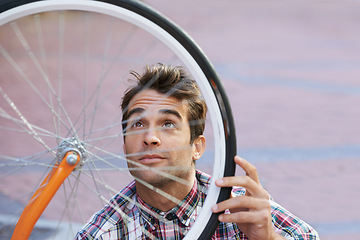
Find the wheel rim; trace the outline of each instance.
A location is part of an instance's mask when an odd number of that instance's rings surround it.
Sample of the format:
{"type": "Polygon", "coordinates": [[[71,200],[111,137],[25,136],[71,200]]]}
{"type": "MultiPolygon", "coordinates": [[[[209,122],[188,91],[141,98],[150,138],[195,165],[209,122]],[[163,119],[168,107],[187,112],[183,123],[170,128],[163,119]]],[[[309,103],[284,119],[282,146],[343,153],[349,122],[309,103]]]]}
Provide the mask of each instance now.
{"type": "MultiPolygon", "coordinates": [[[[48,7],[46,1],[40,1],[27,6],[25,10],[19,8],[15,10],[15,13],[8,12],[2,13],[3,18],[0,19],[0,25],[8,21],[13,21],[15,15],[17,19],[21,14],[28,15],[31,13],[41,12],[45,10],[48,11],[53,11],[61,9],[84,9],[93,11],[95,8],[98,13],[99,11],[98,4],[103,4],[106,14],[119,17],[119,11],[114,11],[114,7],[110,8],[107,4],[95,2],[91,5],[88,3],[93,1],[67,1],[51,1],[51,3],[48,7]]],[[[152,26],[152,30],[160,31],[162,35],[160,38],[165,45],[172,48],[176,55],[179,56],[182,61],[187,67],[195,79],[206,79],[199,84],[208,103],[208,105],[213,104],[217,105],[218,98],[216,99],[211,88],[207,83],[206,77],[201,69],[193,58],[181,44],[175,39],[156,25],[152,23],[148,24],[152,26]]],[[[225,159],[225,148],[226,150],[225,141],[224,125],[222,122],[222,114],[218,109],[213,110],[211,113],[210,119],[216,119],[217,124],[212,124],[213,132],[219,134],[218,136],[214,136],[215,146],[221,146],[213,149],[217,159],[225,159]]],[[[225,162],[221,161],[216,161],[214,167],[217,171],[212,172],[215,179],[223,176],[225,166],[225,162]]],[[[213,202],[206,201],[204,209],[208,211],[203,211],[199,218],[207,219],[212,215],[210,207],[213,202]]],[[[209,197],[217,199],[220,189],[212,187],[209,192],[209,197]]],[[[120,9],[122,16],[126,16],[128,22],[128,17],[134,13],[124,9],[120,9]]],[[[137,19],[131,22],[143,27],[144,21],[137,19]]],[[[7,54],[7,50],[2,50],[3,56],[7,54]]],[[[49,152],[54,151],[51,147],[47,147],[49,152]]],[[[201,232],[194,232],[197,237],[201,232]]],[[[58,144],[60,140],[58,136],[57,140],[58,144]]],[[[201,220],[196,222],[200,224],[201,220]]],[[[76,127],[70,127],[70,129],[75,128],[76,127]]],[[[214,84],[216,88],[218,85],[214,84]]],[[[57,106],[56,107],[61,108],[61,106],[57,106]]],[[[96,151],[100,150],[95,148],[96,151]]]]}

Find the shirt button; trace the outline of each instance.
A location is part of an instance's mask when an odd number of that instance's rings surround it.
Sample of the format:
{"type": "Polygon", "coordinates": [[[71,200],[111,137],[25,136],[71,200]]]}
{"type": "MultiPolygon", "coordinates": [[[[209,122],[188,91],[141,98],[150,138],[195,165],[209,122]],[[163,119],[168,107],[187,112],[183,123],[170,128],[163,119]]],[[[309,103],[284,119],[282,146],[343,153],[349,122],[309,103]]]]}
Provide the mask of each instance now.
{"type": "Polygon", "coordinates": [[[176,217],[177,217],[175,213],[171,213],[167,214],[165,218],[170,221],[176,219],[176,217]]]}

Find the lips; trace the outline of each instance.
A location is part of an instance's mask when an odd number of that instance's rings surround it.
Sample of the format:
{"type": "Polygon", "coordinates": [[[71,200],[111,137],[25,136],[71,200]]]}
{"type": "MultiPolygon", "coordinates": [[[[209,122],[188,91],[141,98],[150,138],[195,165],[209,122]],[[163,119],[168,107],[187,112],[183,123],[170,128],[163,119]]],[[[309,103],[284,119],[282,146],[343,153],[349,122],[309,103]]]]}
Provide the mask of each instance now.
{"type": "Polygon", "coordinates": [[[145,164],[151,164],[160,162],[164,160],[165,158],[159,155],[153,154],[149,155],[145,155],[143,156],[139,159],[140,163],[145,164]]]}

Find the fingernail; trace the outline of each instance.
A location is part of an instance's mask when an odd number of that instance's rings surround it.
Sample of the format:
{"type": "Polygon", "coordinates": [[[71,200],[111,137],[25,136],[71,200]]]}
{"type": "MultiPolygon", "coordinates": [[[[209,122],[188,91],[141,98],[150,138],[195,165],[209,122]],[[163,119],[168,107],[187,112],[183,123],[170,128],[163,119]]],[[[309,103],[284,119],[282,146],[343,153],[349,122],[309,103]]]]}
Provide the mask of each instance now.
{"type": "Polygon", "coordinates": [[[243,162],[244,160],[244,159],[238,156],[236,156],[236,159],[239,161],[243,162]]]}
{"type": "Polygon", "coordinates": [[[220,178],[216,180],[216,184],[221,185],[222,185],[224,181],[222,180],[224,179],[220,178]]]}
{"type": "Polygon", "coordinates": [[[212,207],[212,211],[215,212],[217,211],[218,207],[217,205],[213,205],[212,207]]]}

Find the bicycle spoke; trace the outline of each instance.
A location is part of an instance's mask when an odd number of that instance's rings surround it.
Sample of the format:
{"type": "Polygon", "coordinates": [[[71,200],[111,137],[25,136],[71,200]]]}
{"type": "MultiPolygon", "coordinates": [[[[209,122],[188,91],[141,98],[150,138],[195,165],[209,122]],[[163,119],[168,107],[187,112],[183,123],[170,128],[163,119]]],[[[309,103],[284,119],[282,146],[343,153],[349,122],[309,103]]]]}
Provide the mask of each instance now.
{"type": "Polygon", "coordinates": [[[37,133],[31,125],[27,120],[16,106],[12,100],[8,97],[6,93],[4,93],[2,88],[0,85],[0,92],[4,98],[7,103],[9,104],[19,117],[24,123],[25,127],[30,131],[30,136],[31,134],[34,138],[36,140],[41,144],[50,152],[52,152],[51,151],[50,147],[45,144],[45,143],[37,133]]]}
{"type": "MultiPolygon", "coordinates": [[[[182,36],[173,37],[172,34],[183,34],[179,31],[172,31],[172,24],[167,30],[159,23],[141,15],[130,8],[121,10],[120,6],[106,7],[104,1],[54,1],[35,1],[33,6],[59,4],[42,14],[43,8],[34,8],[34,13],[25,12],[25,18],[13,19],[0,28],[0,33],[11,37],[1,40],[0,47],[1,64],[12,73],[3,70],[0,74],[5,80],[1,84],[0,94],[3,100],[0,107],[0,134],[12,141],[4,141],[0,155],[0,167],[11,170],[14,178],[32,173],[39,182],[30,184],[39,186],[49,171],[57,168],[65,151],[69,150],[81,153],[82,158],[80,163],[63,183],[62,190],[59,190],[54,205],[49,205],[49,212],[44,212],[44,217],[51,219],[57,218],[61,221],[86,221],[90,213],[83,202],[93,201],[92,211],[99,209],[124,187],[124,179],[134,180],[130,172],[147,172],[182,186],[190,184],[175,173],[188,171],[188,166],[175,166],[149,167],[134,161],[139,153],[124,155],[123,146],[125,137],[133,137],[126,127],[122,129],[123,125],[130,126],[128,120],[122,121],[123,113],[120,107],[122,95],[132,83],[128,73],[132,70],[137,71],[146,65],[161,62],[168,64],[183,65],[197,78],[204,82],[202,86],[208,92],[206,96],[218,107],[215,95],[207,81],[209,77],[214,79],[211,68],[209,76],[204,69],[209,69],[207,61],[185,36],[185,42],[179,42],[182,36]],[[196,60],[188,50],[195,48],[196,60]],[[95,194],[96,198],[90,197],[89,193],[95,194]]],[[[136,181],[161,196],[179,205],[182,200],[155,186],[135,177],[136,181]]],[[[209,129],[215,132],[214,136],[222,141],[222,117],[217,112],[212,115],[221,126],[209,129]]],[[[171,151],[186,152],[190,146],[181,145],[160,150],[159,154],[171,151]]],[[[132,221],[119,207],[111,204],[127,225],[132,221]]],[[[131,197],[120,196],[144,211],[149,211],[131,197]]],[[[172,89],[158,99],[158,103],[171,96],[176,89],[172,89]]],[[[142,226],[141,231],[149,238],[156,238],[142,226]]],[[[31,192],[26,194],[13,192],[29,200],[31,192]]],[[[190,121],[190,127],[203,123],[199,121],[190,121]]],[[[160,220],[165,220],[163,215],[155,216],[160,220]]],[[[150,154],[154,151],[145,151],[140,154],[150,154]]],[[[62,225],[58,224],[55,229],[60,229],[62,225]]],[[[9,176],[6,172],[0,176],[9,176]]],[[[130,1],[129,5],[138,3],[130,1]]],[[[136,133],[143,134],[144,130],[136,133]]],[[[76,225],[69,224],[70,228],[76,225]]]]}

